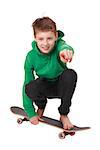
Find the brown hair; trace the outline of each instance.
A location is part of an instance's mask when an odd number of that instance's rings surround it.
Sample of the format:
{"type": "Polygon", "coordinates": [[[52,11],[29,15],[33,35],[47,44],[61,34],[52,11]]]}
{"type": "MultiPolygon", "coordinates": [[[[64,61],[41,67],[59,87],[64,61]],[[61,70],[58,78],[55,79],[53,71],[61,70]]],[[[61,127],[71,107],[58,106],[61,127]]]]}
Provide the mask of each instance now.
{"type": "Polygon", "coordinates": [[[34,37],[35,36],[37,31],[51,31],[55,33],[56,35],[56,29],[57,31],[56,26],[56,24],[51,18],[47,17],[43,17],[41,18],[37,18],[32,24],[33,29],[34,33],[34,37]]]}

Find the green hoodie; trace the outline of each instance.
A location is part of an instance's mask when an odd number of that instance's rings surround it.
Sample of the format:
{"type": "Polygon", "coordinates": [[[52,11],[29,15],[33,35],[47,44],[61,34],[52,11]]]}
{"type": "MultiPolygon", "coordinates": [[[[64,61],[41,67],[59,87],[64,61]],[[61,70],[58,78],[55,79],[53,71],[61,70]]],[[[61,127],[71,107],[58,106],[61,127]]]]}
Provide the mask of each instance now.
{"type": "Polygon", "coordinates": [[[67,45],[65,41],[61,38],[65,35],[64,34],[62,31],[58,31],[58,38],[52,51],[47,54],[44,54],[40,52],[35,41],[32,42],[32,50],[27,53],[29,54],[27,54],[24,66],[25,72],[25,79],[23,87],[23,106],[29,118],[30,118],[37,115],[36,111],[35,113],[35,108],[34,108],[32,100],[26,95],[25,90],[25,85],[29,83],[31,81],[35,79],[34,72],[35,70],[36,75],[41,78],[42,77],[47,78],[47,80],[52,82],[67,68],[66,63],[64,63],[60,60],[59,56],[59,52],[65,49],[72,50],[74,52],[73,48],[71,46],[67,45]]]}

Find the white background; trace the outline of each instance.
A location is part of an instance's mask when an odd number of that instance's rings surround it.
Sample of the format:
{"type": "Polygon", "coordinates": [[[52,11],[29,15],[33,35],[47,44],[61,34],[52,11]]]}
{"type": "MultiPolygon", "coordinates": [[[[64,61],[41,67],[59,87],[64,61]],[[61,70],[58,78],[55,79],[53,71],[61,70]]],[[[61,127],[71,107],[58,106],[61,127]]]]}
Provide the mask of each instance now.
{"type": "MultiPolygon", "coordinates": [[[[99,149],[100,147],[99,141],[100,129],[99,125],[100,123],[100,116],[99,118],[100,111],[100,107],[99,103],[100,99],[99,93],[100,89],[100,73],[99,69],[100,59],[100,41],[100,9],[99,0],[63,0],[59,1],[55,0],[23,0],[8,0],[1,0],[0,3],[0,149],[4,150],[5,149],[15,150],[20,149],[28,150],[29,149],[42,149],[46,150],[50,148],[51,149],[71,149],[69,150],[78,149],[76,150],[85,149],[99,149]],[[22,106],[22,88],[24,77],[24,72],[23,68],[25,57],[28,51],[31,50],[31,43],[33,39],[32,27],[31,26],[32,23],[37,17],[48,16],[55,20],[57,24],[58,29],[63,30],[66,36],[65,37],[66,42],[74,48],[75,52],[74,58],[72,63],[67,65],[77,71],[78,77],[78,81],[76,90],[72,100],[73,101],[70,114],[68,115],[73,123],[80,126],[91,126],[91,130],[79,132],[73,137],[69,136],[62,140],[59,139],[57,134],[61,131],[60,130],[43,124],[41,124],[34,126],[29,123],[24,123],[19,126],[16,122],[17,117],[10,112],[9,108],[13,105],[22,106]]],[[[49,100],[48,104],[45,111],[45,115],[49,116],[53,118],[59,118],[59,115],[57,109],[60,103],[60,100],[57,99],[53,100],[49,100]]]]}

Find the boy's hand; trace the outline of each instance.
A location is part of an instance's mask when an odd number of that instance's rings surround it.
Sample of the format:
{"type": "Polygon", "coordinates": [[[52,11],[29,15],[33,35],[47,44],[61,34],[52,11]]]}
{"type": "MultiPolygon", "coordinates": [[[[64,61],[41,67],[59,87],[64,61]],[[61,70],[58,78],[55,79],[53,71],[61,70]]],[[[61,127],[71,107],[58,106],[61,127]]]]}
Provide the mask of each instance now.
{"type": "Polygon", "coordinates": [[[31,123],[35,125],[39,124],[39,116],[35,116],[31,118],[30,121],[31,123]]]}
{"type": "Polygon", "coordinates": [[[59,57],[60,55],[60,60],[65,63],[70,62],[72,61],[73,55],[73,51],[69,50],[64,50],[60,52],[59,57]]]}

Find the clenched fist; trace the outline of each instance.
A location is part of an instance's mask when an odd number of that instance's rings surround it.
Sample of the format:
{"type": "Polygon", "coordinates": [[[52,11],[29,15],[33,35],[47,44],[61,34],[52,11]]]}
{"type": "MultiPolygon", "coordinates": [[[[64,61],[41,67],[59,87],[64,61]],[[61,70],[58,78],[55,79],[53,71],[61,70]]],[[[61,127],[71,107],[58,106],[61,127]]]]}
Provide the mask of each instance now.
{"type": "Polygon", "coordinates": [[[60,56],[60,60],[65,63],[70,62],[72,61],[73,55],[73,51],[69,50],[62,50],[59,55],[60,56]]]}
{"type": "Polygon", "coordinates": [[[35,116],[31,118],[30,121],[31,123],[35,125],[39,124],[39,116],[35,116]]]}

